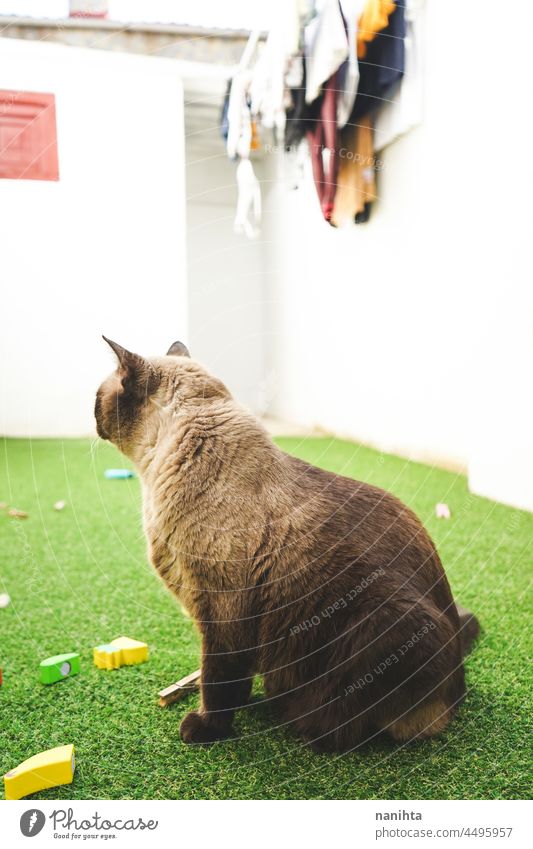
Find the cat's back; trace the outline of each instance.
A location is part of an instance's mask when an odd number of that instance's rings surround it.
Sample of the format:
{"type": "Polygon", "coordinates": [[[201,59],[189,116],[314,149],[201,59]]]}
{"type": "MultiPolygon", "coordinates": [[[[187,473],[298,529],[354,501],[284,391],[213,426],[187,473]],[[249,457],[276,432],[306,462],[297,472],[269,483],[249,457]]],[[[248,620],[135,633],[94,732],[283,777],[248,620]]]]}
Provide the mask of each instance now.
{"type": "Polygon", "coordinates": [[[352,478],[337,474],[305,462],[297,458],[286,455],[291,474],[294,496],[299,499],[311,515],[321,516],[328,526],[343,526],[347,523],[361,533],[383,533],[386,527],[396,524],[397,533],[405,533],[422,527],[420,520],[407,505],[391,493],[374,485],[352,478]]]}
{"type": "MultiPolygon", "coordinates": [[[[319,563],[326,564],[334,571],[342,568],[339,564],[350,563],[349,571],[363,576],[375,569],[385,569],[390,580],[397,585],[408,579],[410,584],[417,583],[425,590],[441,578],[443,571],[436,548],[420,520],[412,510],[395,496],[376,486],[336,474],[291,457],[286,460],[291,472],[293,497],[299,504],[302,523],[314,537],[314,549],[319,563]]],[[[442,604],[448,601],[448,591],[438,586],[435,591],[442,604]]]]}

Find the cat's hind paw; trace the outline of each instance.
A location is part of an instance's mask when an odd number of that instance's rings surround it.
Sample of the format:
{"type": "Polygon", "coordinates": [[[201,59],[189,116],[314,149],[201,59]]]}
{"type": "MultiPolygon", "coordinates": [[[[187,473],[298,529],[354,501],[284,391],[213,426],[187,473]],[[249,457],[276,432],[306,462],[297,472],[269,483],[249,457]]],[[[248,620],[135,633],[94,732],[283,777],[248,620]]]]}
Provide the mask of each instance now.
{"type": "Polygon", "coordinates": [[[223,728],[210,722],[208,717],[197,712],[189,712],[182,721],[180,727],[180,735],[183,742],[188,744],[207,745],[211,744],[219,740],[224,739],[231,735],[231,727],[227,727],[223,728]]]}

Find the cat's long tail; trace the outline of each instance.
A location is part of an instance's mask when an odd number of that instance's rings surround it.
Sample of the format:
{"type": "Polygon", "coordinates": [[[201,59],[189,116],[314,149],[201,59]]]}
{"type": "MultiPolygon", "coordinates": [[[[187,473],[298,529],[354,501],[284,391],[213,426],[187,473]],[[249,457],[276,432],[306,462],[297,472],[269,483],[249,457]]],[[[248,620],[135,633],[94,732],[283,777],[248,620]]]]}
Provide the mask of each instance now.
{"type": "Polygon", "coordinates": [[[456,607],[458,612],[460,625],[461,642],[464,656],[469,653],[473,644],[480,632],[480,625],[478,620],[474,614],[461,605],[456,603],[456,607]]]}

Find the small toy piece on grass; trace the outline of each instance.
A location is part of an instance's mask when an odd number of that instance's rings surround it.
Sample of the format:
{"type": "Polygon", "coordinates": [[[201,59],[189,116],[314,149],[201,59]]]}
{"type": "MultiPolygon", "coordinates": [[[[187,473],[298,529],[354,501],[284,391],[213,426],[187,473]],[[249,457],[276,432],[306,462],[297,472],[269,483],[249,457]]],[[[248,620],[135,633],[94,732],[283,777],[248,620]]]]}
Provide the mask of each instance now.
{"type": "Polygon", "coordinates": [[[159,706],[165,707],[184,698],[191,693],[199,689],[201,671],[197,670],[174,684],[159,692],[159,706]]]}
{"type": "Polygon", "coordinates": [[[31,757],[4,775],[5,795],[6,800],[16,800],[41,790],[61,785],[72,783],[75,767],[74,745],[70,744],[50,749],[31,757]]]}
{"type": "Polygon", "coordinates": [[[52,684],[79,673],[80,669],[80,655],[77,653],[68,653],[47,658],[41,662],[39,668],[40,682],[44,684],[52,684]]]}
{"type": "Polygon", "coordinates": [[[119,637],[110,643],[98,646],[93,649],[93,659],[96,666],[102,669],[117,669],[124,665],[135,665],[148,660],[149,651],[146,643],[138,641],[125,637],[119,637]]]}
{"type": "Polygon", "coordinates": [[[450,519],[451,515],[451,511],[446,503],[437,503],[435,509],[435,513],[437,518],[450,519]]]}
{"type": "Polygon", "coordinates": [[[63,510],[66,506],[66,502],[64,500],[60,500],[56,502],[55,502],[53,506],[54,506],[54,510],[59,511],[63,510]]]}
{"type": "Polygon", "coordinates": [[[106,479],[125,479],[132,478],[136,477],[135,472],[127,469],[105,469],[104,475],[106,479]]]}
{"type": "Polygon", "coordinates": [[[2,685],[3,681],[3,672],[1,667],[0,669],[0,686],[2,685]]]}
{"type": "Polygon", "coordinates": [[[10,597],[8,593],[3,593],[1,594],[0,595],[0,608],[6,608],[10,603],[10,597]]]}
{"type": "Polygon", "coordinates": [[[25,519],[28,518],[28,513],[24,511],[14,508],[12,508],[8,510],[8,515],[13,518],[21,519],[25,519]]]}

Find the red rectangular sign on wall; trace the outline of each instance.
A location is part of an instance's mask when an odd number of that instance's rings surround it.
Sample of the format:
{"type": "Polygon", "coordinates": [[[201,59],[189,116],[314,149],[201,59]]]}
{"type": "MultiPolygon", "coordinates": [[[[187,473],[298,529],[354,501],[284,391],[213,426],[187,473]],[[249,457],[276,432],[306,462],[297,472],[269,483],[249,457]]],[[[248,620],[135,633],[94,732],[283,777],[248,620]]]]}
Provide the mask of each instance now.
{"type": "Polygon", "coordinates": [[[0,178],[13,179],[51,180],[57,181],[59,177],[55,105],[54,94],[0,90],[0,178]]]}

